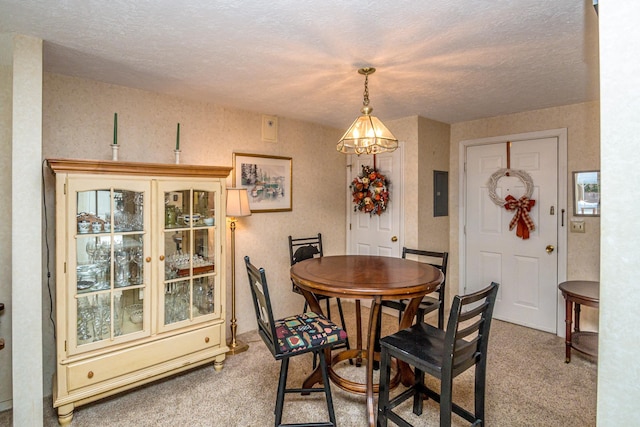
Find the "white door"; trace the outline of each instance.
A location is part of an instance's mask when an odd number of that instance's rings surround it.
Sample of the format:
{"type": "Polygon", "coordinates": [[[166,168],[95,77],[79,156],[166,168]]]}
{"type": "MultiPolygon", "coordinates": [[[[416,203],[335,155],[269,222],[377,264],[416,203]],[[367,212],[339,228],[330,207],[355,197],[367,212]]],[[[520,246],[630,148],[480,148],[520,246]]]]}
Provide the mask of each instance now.
{"type": "MultiPolygon", "coordinates": [[[[402,153],[403,147],[400,143],[400,147],[391,153],[384,153],[376,155],[376,169],[386,176],[390,183],[389,188],[389,203],[386,210],[380,215],[366,213],[355,211],[350,187],[347,192],[348,199],[347,204],[348,211],[347,254],[374,255],[400,257],[403,238],[400,234],[401,226],[402,180],[402,153]]],[[[350,167],[347,167],[347,179],[349,184],[362,173],[362,165],[373,166],[373,155],[350,155],[350,167]]]]}
{"type": "MultiPolygon", "coordinates": [[[[558,137],[513,141],[510,151],[510,169],[526,171],[531,177],[534,185],[532,198],[536,202],[529,214],[536,227],[527,240],[516,237],[516,229],[509,231],[509,224],[515,213],[497,205],[489,197],[488,180],[496,170],[507,166],[507,142],[466,147],[465,254],[465,264],[466,293],[486,287],[492,280],[501,284],[494,312],[495,318],[538,329],[555,333],[557,329],[558,281],[558,228],[561,212],[558,205],[558,137]]],[[[496,184],[496,193],[502,200],[509,194],[519,200],[525,190],[523,181],[515,176],[501,177],[496,184]]]]}

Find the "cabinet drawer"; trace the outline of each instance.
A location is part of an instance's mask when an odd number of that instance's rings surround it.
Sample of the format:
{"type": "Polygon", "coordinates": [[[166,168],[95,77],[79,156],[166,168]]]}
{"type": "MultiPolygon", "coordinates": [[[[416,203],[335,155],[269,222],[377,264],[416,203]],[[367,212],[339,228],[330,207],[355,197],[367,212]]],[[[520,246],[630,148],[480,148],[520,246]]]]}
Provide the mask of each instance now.
{"type": "Polygon", "coordinates": [[[221,329],[222,325],[215,325],[209,327],[169,337],[152,342],[102,355],[82,361],[72,363],[67,366],[68,391],[92,385],[121,376],[178,358],[207,349],[212,349],[220,346],[221,329]]]}

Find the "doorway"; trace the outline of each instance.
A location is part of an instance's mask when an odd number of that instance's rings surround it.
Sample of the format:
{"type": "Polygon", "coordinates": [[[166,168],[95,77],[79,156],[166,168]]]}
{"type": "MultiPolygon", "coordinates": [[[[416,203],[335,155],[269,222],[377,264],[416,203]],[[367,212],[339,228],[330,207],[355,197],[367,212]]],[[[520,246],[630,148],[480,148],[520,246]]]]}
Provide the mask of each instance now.
{"type": "Polygon", "coordinates": [[[498,319],[557,334],[564,318],[563,307],[557,284],[566,278],[566,234],[567,214],[566,129],[554,130],[496,137],[461,142],[460,197],[461,242],[460,249],[460,293],[470,293],[486,286],[493,280],[501,285],[493,316],[498,319]],[[516,229],[509,229],[514,213],[497,204],[509,194],[518,199],[524,194],[529,176],[532,182],[530,198],[536,201],[529,214],[535,226],[526,240],[516,236],[516,229]],[[525,180],[516,174],[501,177],[496,181],[494,173],[510,164],[512,171],[526,171],[525,180]]]}
{"type": "MultiPolygon", "coordinates": [[[[397,150],[390,153],[383,153],[375,156],[375,168],[389,180],[389,202],[386,210],[380,215],[364,213],[354,210],[354,206],[351,189],[347,188],[347,254],[374,255],[400,257],[404,238],[402,234],[403,172],[402,174],[404,145],[401,141],[397,150]]],[[[362,165],[374,167],[374,155],[350,155],[347,167],[346,178],[349,186],[354,178],[362,173],[362,165]]]]}

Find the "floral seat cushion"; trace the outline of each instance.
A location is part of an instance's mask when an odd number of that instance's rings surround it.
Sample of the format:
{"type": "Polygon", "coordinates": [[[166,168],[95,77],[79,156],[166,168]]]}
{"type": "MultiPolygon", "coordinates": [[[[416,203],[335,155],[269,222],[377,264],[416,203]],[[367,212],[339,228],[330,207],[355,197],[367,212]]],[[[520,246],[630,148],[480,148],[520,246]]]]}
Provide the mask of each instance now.
{"type": "Polygon", "coordinates": [[[344,330],[323,316],[314,312],[307,312],[302,314],[291,316],[275,321],[275,327],[279,352],[283,354],[295,352],[307,351],[317,347],[332,343],[336,343],[346,339],[347,335],[344,330]]]}

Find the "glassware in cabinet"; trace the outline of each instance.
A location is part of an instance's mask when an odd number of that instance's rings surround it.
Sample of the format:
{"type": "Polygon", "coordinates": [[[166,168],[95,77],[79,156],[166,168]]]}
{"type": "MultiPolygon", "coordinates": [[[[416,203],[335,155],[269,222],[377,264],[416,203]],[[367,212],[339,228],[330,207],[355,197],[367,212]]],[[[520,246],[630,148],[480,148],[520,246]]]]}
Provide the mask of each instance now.
{"type": "MultiPolygon", "coordinates": [[[[150,279],[145,279],[144,261],[150,247],[148,234],[145,230],[145,221],[149,221],[149,212],[144,212],[145,199],[149,199],[150,187],[148,183],[140,188],[129,189],[114,181],[82,178],[69,180],[69,190],[75,202],[75,212],[70,243],[75,264],[70,271],[70,280],[75,286],[69,288],[68,303],[70,307],[75,307],[70,316],[75,321],[69,324],[69,354],[81,353],[105,346],[118,341],[134,339],[145,333],[145,312],[144,295],[150,279]]],[[[138,182],[134,187],[141,187],[138,182]]]]}
{"type": "Polygon", "coordinates": [[[215,313],[216,291],[215,271],[216,259],[216,236],[214,223],[216,191],[194,188],[164,191],[164,227],[163,232],[164,274],[164,318],[162,324],[165,326],[215,313]]]}

